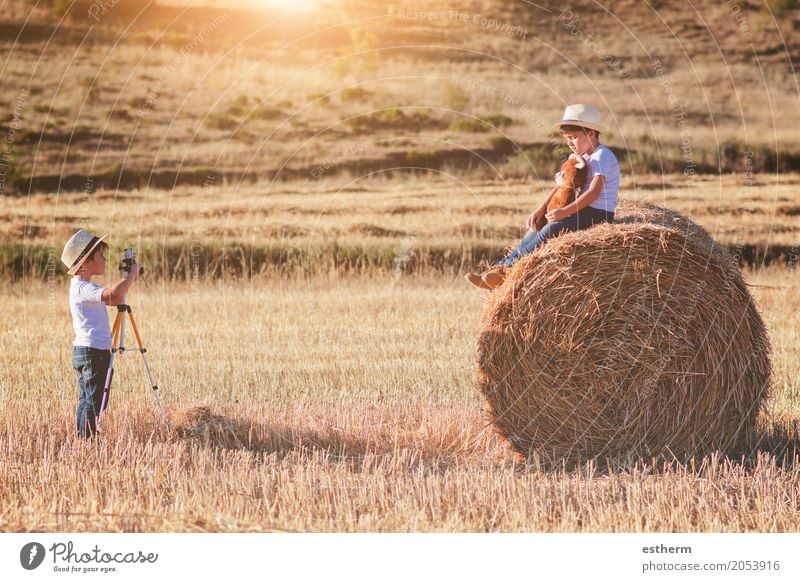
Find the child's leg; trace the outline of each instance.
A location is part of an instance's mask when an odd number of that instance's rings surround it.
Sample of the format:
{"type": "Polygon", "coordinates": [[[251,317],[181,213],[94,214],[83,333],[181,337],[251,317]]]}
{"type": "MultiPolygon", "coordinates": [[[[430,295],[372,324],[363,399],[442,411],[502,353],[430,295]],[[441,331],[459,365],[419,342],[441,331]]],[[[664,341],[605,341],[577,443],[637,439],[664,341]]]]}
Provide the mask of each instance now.
{"type": "Polygon", "coordinates": [[[78,386],[79,390],[77,411],[76,412],[78,437],[88,437],[96,434],[96,418],[99,413],[102,400],[102,395],[110,360],[110,352],[84,347],[76,346],[73,351],[73,365],[78,375],[78,386]]]}
{"type": "Polygon", "coordinates": [[[574,215],[561,221],[551,222],[547,224],[538,231],[531,229],[515,250],[497,264],[510,267],[524,256],[528,254],[548,239],[553,237],[567,230],[576,230],[572,224],[574,215]]]}
{"type": "Polygon", "coordinates": [[[511,250],[506,256],[493,264],[490,269],[486,271],[481,275],[473,273],[467,273],[464,278],[473,285],[482,289],[491,290],[498,285],[490,285],[482,278],[493,269],[499,266],[505,266],[507,262],[509,266],[522,255],[522,249],[526,248],[530,241],[536,236],[537,232],[535,229],[530,229],[521,240],[516,247],[511,250]]]}
{"type": "Polygon", "coordinates": [[[525,254],[531,251],[527,250],[532,241],[537,237],[538,233],[537,229],[529,229],[528,231],[515,248],[502,259],[495,264],[499,265],[510,266],[525,254]]]}
{"type": "Polygon", "coordinates": [[[507,266],[511,266],[521,258],[549,239],[566,232],[581,230],[602,222],[613,222],[613,215],[588,207],[559,221],[550,222],[539,231],[531,230],[521,242],[519,246],[506,257],[498,263],[507,266]]]}

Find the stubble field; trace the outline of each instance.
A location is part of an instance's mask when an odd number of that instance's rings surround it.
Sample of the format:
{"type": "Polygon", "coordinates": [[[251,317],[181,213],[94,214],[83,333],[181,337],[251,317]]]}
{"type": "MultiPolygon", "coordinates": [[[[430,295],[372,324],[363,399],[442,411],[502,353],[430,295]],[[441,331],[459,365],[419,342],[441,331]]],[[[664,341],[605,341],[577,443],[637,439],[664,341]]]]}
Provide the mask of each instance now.
{"type": "Polygon", "coordinates": [[[796,532],[800,523],[800,327],[797,260],[800,161],[792,119],[796,110],[799,13],[770,2],[615,3],[612,11],[593,2],[428,1],[389,3],[347,0],[296,15],[233,1],[112,2],[100,19],[90,18],[92,3],[6,1],[0,20],[2,153],[0,163],[0,448],[0,531],[244,532],[249,531],[541,531],[796,532]],[[460,277],[520,237],[525,217],[551,186],[561,142],[551,125],[577,98],[601,106],[607,127],[602,140],[618,154],[623,172],[621,199],[649,201],[687,214],[740,259],[772,339],[774,372],[771,394],[759,419],[762,441],[743,457],[550,468],[516,457],[486,423],[476,381],[475,346],[483,298],[460,277]],[[151,276],[150,288],[138,283],[130,296],[171,423],[161,426],[139,356],[132,352],[119,359],[103,436],[86,443],[74,438],[75,379],[71,364],[67,281],[57,260],[64,242],[78,227],[110,235],[109,272],[124,246],[136,247],[151,276]]]}
{"type": "MultiPolygon", "coordinates": [[[[25,274],[53,281],[62,244],[80,226],[111,234],[111,258],[117,257],[125,246],[133,246],[157,277],[187,281],[228,276],[347,273],[356,275],[406,272],[462,272],[484,261],[496,259],[505,247],[524,235],[525,219],[551,188],[552,178],[521,180],[479,180],[438,173],[426,176],[405,175],[395,178],[324,179],[315,182],[269,183],[244,186],[210,183],[202,186],[184,186],[170,190],[149,189],[126,192],[102,190],[96,193],[42,194],[5,200],[0,227],[0,277],[17,278],[25,274]]],[[[721,176],[680,176],[624,175],[621,200],[642,201],[670,208],[691,217],[745,264],[762,265],[791,262],[800,235],[798,174],[774,176],[750,173],[721,176]]]]}
{"type": "Polygon", "coordinates": [[[773,390],[760,421],[765,441],[746,459],[700,459],[688,464],[663,463],[548,470],[516,458],[483,420],[483,401],[475,386],[475,335],[482,306],[482,298],[458,278],[426,276],[322,277],[194,284],[155,282],[139,288],[128,298],[136,313],[173,428],[162,429],[138,353],[130,352],[120,359],[103,436],[88,444],[72,437],[76,391],[69,351],[71,337],[64,285],[33,282],[3,289],[0,388],[3,392],[0,467],[0,531],[692,531],[796,531],[800,518],[800,469],[797,460],[799,306],[796,271],[776,266],[746,274],[772,335],[775,369],[773,390]]]}

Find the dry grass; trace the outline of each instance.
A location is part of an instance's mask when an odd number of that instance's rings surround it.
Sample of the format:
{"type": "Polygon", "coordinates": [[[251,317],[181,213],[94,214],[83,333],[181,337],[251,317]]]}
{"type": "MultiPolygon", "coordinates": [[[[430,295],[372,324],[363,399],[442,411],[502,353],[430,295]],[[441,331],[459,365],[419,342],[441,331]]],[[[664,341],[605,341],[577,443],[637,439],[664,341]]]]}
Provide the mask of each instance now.
{"type": "MultiPolygon", "coordinates": [[[[0,226],[0,241],[6,243],[24,240],[26,244],[48,245],[59,250],[77,228],[84,227],[112,234],[113,241],[120,245],[199,245],[214,240],[223,245],[238,243],[312,249],[334,244],[384,248],[411,253],[416,249],[437,246],[461,255],[476,247],[504,247],[522,234],[525,219],[552,186],[551,176],[525,181],[468,181],[444,176],[422,179],[343,181],[326,180],[318,183],[244,186],[179,187],[171,191],[99,192],[95,195],[36,195],[22,199],[7,199],[1,213],[5,219],[0,226]]],[[[744,183],[741,175],[690,180],[677,176],[628,176],[623,184],[620,199],[648,201],[678,211],[701,225],[721,244],[734,250],[738,246],[796,246],[800,233],[797,218],[800,208],[797,180],[793,177],[769,178],[763,175],[744,183]]]]}
{"type": "MultiPolygon", "coordinates": [[[[744,463],[713,458],[685,466],[593,467],[547,472],[519,462],[482,420],[483,401],[476,388],[475,339],[481,307],[480,297],[458,279],[401,278],[317,279],[240,286],[228,281],[195,287],[168,285],[136,290],[131,296],[164,400],[178,430],[167,432],[157,427],[157,414],[135,353],[120,360],[104,436],[91,444],[72,438],[75,391],[69,356],[70,331],[65,286],[29,282],[3,290],[0,350],[3,425],[0,429],[0,531],[796,531],[800,518],[800,470],[792,456],[762,454],[744,463]]],[[[773,422],[785,428],[800,417],[797,331],[800,327],[796,274],[778,268],[748,275],[775,344],[774,389],[761,424],[773,449],[798,442],[776,432],[773,422]]]]}

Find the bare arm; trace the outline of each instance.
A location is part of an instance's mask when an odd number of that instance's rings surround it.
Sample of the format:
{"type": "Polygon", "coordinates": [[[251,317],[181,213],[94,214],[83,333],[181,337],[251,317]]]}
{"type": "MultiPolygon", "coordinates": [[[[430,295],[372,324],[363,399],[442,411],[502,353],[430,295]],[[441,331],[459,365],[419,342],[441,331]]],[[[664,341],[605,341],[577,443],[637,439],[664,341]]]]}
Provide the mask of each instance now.
{"type": "Polygon", "coordinates": [[[559,220],[572,215],[585,208],[590,204],[598,199],[603,190],[605,181],[605,176],[595,175],[592,180],[589,187],[586,191],[576,198],[576,200],[562,208],[550,214],[557,215],[552,219],[559,220]]]}
{"type": "Polygon", "coordinates": [[[120,305],[124,299],[129,289],[138,276],[141,266],[136,263],[132,265],[131,270],[125,278],[121,279],[115,284],[109,288],[104,288],[102,295],[102,301],[110,306],[120,305]]]}
{"type": "Polygon", "coordinates": [[[556,184],[551,190],[540,205],[527,219],[526,224],[529,229],[534,228],[534,224],[538,218],[544,217],[547,209],[548,204],[559,188],[556,184]]]}

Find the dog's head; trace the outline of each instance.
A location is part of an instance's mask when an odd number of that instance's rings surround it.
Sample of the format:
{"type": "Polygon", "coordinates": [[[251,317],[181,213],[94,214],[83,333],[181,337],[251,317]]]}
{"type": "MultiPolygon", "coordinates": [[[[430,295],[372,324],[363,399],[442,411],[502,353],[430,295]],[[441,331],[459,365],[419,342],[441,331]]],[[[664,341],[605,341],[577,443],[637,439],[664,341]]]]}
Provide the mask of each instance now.
{"type": "Polygon", "coordinates": [[[588,162],[583,158],[572,153],[562,166],[562,186],[566,186],[578,190],[582,187],[588,175],[588,162]]]}

